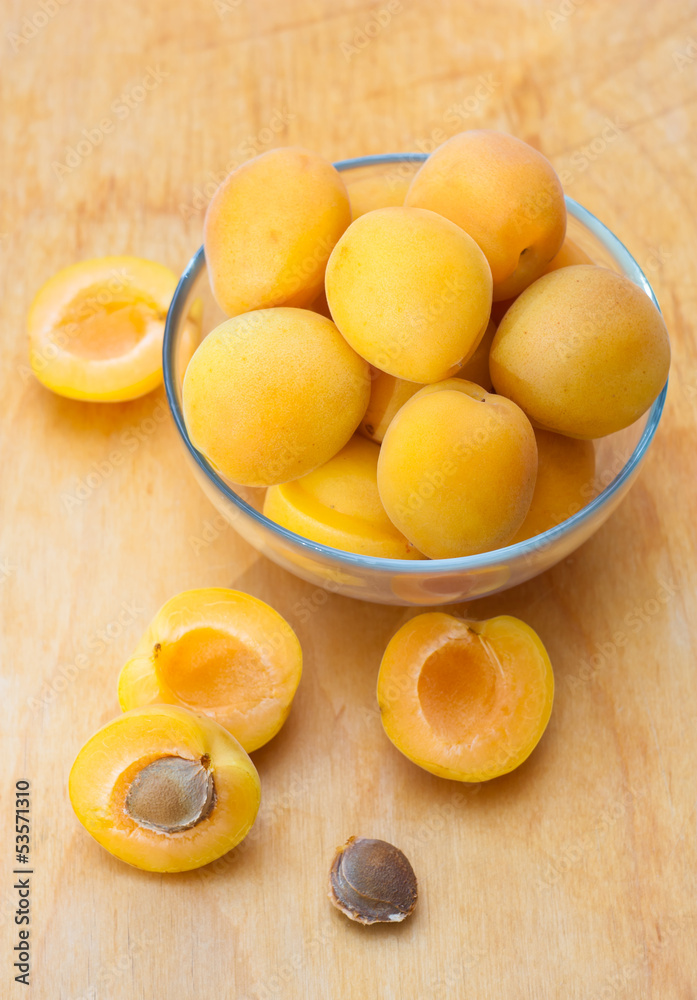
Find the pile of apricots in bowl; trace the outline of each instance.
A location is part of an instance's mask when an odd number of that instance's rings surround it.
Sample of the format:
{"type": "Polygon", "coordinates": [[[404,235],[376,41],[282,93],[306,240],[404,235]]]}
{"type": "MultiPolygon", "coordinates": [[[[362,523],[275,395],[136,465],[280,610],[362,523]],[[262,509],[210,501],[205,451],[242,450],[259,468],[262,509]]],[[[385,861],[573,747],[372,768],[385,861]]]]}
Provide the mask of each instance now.
{"type": "MultiPolygon", "coordinates": [[[[397,186],[375,176],[346,185],[332,164],[304,148],[281,148],[262,154],[229,174],[213,197],[205,219],[204,246],[212,292],[228,318],[200,341],[200,302],[192,306],[182,344],[182,408],[190,441],[229,483],[266,490],[262,510],[270,520],[314,542],[361,555],[404,560],[448,559],[488,552],[540,534],[591,500],[596,440],[628,427],[650,408],[666,382],[670,360],[667,330],[653,301],[629,279],[596,264],[566,236],[566,207],[561,185],[549,161],[526,143],[502,132],[475,130],[456,135],[430,154],[416,174],[397,186]]],[[[120,674],[117,693],[124,713],[97,732],[79,752],[70,776],[70,797],[80,821],[105,848],[129,863],[152,871],[183,871],[211,862],[239,843],[254,823],[260,800],[260,779],[249,755],[280,731],[303,672],[301,647],[290,625],[269,605],[240,591],[209,589],[182,593],[164,604],[120,674]]],[[[551,715],[554,689],[553,669],[541,639],[522,621],[505,615],[479,622],[437,612],[412,617],[389,641],[379,669],[376,700],[390,741],[415,764],[440,777],[469,782],[488,780],[517,768],[537,746],[551,715]]],[[[113,257],[68,267],[40,289],[29,315],[32,368],[45,386],[72,398],[111,401],[132,399],[160,384],[163,320],[177,280],[170,271],[146,260],[113,257]]]]}

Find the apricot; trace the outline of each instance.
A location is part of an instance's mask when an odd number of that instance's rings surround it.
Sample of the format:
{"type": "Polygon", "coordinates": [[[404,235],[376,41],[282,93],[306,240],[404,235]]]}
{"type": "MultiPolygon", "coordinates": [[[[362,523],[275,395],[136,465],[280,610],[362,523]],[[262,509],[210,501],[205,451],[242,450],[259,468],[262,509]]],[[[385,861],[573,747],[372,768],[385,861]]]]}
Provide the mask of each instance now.
{"type": "Polygon", "coordinates": [[[272,149],[254,158],[233,171],[218,188],[208,208],[204,225],[204,247],[212,289],[217,302],[228,316],[279,305],[306,306],[316,298],[322,287],[327,260],[338,239],[351,222],[351,211],[344,181],[331,163],[314,153],[297,147],[272,149]]]}
{"type": "Polygon", "coordinates": [[[377,695],[384,730],[396,748],[417,765],[440,777],[469,782],[485,781],[512,771],[526,759],[538,743],[550,719],[555,684],[550,659],[538,635],[527,624],[512,616],[498,616],[482,622],[464,620],[444,613],[432,612],[416,616],[399,629],[387,646],[378,674],[377,695]]]}
{"type": "MultiPolygon", "coordinates": [[[[31,367],[39,381],[55,393],[74,399],[107,402],[130,400],[152,391],[162,382],[162,344],[166,314],[178,280],[171,270],[156,262],[129,256],[113,256],[84,261],[60,270],[39,289],[28,312],[28,329],[31,367]]],[[[187,337],[190,341],[199,335],[201,319],[201,302],[196,301],[187,321],[187,337]]]]}
{"type": "Polygon", "coordinates": [[[581,264],[594,264],[592,258],[579,246],[572,239],[567,236],[564,241],[561,248],[555,256],[545,268],[543,274],[565,267],[581,264]]]}
{"type": "Polygon", "coordinates": [[[508,134],[491,130],[471,130],[454,135],[430,155],[414,178],[405,201],[405,205],[435,211],[458,225],[474,239],[484,252],[492,272],[494,302],[514,297],[539,276],[561,247],[566,231],[566,210],[562,186],[551,164],[543,155],[523,141],[508,134]]]}
{"type": "Polygon", "coordinates": [[[370,392],[369,365],[351,349],[332,322],[309,310],[281,307],[253,312],[225,321],[204,339],[189,364],[183,381],[183,409],[185,422],[193,444],[223,474],[236,483],[251,486],[269,486],[299,478],[330,459],[347,443],[364,415],[370,392]]]}
{"type": "Polygon", "coordinates": [[[172,704],[137,707],[106,724],[81,748],[70,772],[69,791],[72,807],[83,826],[109,853],[136,867],[153,872],[176,872],[194,869],[215,860],[240,843],[253,824],[260,804],[260,782],[253,763],[234,737],[214,721],[172,704]]]}
{"type": "Polygon", "coordinates": [[[370,211],[387,207],[403,206],[413,175],[406,176],[398,175],[381,174],[347,181],[347,190],[354,220],[370,211]]]}
{"type": "Polygon", "coordinates": [[[394,525],[424,554],[433,558],[450,558],[482,552],[507,544],[522,524],[530,508],[537,468],[537,451],[533,429],[521,409],[506,398],[488,393],[473,383],[455,378],[425,387],[404,404],[390,424],[382,444],[378,465],[378,488],[383,505],[394,525]]]}
{"type": "Polygon", "coordinates": [[[302,652],[298,639],[289,624],[270,606],[249,594],[224,588],[207,588],[183,592],[167,601],[157,613],[119,676],[118,697],[123,710],[156,703],[179,705],[210,717],[230,732],[248,753],[267,743],[280,730],[288,715],[302,673],[302,652]]]}
{"type": "Polygon", "coordinates": [[[595,449],[593,441],[574,439],[536,428],[535,432],[538,454],[538,470],[530,509],[522,525],[511,540],[510,545],[533,537],[561,523],[584,507],[595,496],[595,449]]]}
{"type": "Polygon", "coordinates": [[[270,487],[266,494],[263,513],[278,524],[311,540],[345,551],[384,558],[419,559],[420,555],[389,519],[381,503],[377,485],[378,445],[355,435],[341,451],[321,467],[293,482],[270,487]]]}
{"type": "MultiPolygon", "coordinates": [[[[392,419],[404,403],[424,386],[419,383],[409,382],[373,368],[370,400],[359,430],[369,440],[381,443],[392,419]]],[[[488,391],[492,388],[489,372],[489,352],[496,329],[495,323],[491,319],[474,353],[455,376],[475,383],[488,391]]]]}
{"type": "Polygon", "coordinates": [[[606,268],[584,265],[563,267],[542,277],[520,295],[503,318],[495,336],[490,355],[490,370],[496,391],[517,402],[536,426],[577,438],[600,438],[629,426],[643,414],[659,394],[667,378],[670,362],[670,347],[663,318],[649,297],[629,279],[606,268]]]}
{"type": "Polygon", "coordinates": [[[455,373],[474,352],[488,324],[491,308],[491,276],[485,257],[471,238],[447,219],[420,209],[392,207],[369,212],[353,222],[334,248],[326,270],[326,294],[333,319],[350,345],[376,368],[406,380],[421,383],[432,383],[455,373]]]}

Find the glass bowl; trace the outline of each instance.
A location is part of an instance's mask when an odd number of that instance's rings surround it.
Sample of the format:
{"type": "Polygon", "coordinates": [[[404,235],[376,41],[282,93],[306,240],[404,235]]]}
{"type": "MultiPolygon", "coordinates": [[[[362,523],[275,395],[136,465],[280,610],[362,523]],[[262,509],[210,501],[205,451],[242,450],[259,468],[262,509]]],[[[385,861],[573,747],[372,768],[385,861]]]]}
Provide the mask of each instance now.
{"type": "MultiPolygon", "coordinates": [[[[629,428],[596,441],[596,476],[593,486],[597,496],[562,523],[533,538],[497,550],[459,558],[417,561],[377,558],[344,552],[306,539],[274,523],[261,513],[264,491],[237,486],[221,477],[191,443],[184,423],[182,409],[182,381],[192,349],[187,343],[186,318],[195,299],[202,299],[204,336],[226,318],[214,301],[207,278],[204,251],[201,247],[187,266],[179,282],[167,316],[163,349],[163,367],[167,398],[194,475],[213,504],[245,540],[284,569],[326,590],[367,601],[398,605],[425,606],[460,602],[486,596],[522,583],[555,565],[587,540],[617,508],[635,480],[657,428],[666,398],[667,384],[648,412],[629,428]]],[[[568,234],[599,264],[614,269],[632,279],[656,302],[650,284],[627,249],[598,219],[568,196],[568,234]]],[[[335,165],[350,180],[382,173],[402,184],[426,158],[425,154],[384,154],[341,161],[335,165]]]]}

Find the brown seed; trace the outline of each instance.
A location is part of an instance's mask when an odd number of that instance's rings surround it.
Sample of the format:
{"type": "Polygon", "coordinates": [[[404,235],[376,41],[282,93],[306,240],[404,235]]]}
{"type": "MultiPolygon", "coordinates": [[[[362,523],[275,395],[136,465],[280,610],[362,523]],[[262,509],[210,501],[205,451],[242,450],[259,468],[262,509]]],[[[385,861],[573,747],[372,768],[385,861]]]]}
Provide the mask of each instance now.
{"type": "Polygon", "coordinates": [[[191,828],[209,815],[215,803],[215,787],[209,759],[207,755],[197,761],[174,756],[162,757],[143,768],[135,777],[128,790],[125,800],[125,812],[142,826],[164,833],[172,833],[191,828]]]}
{"type": "Polygon", "coordinates": [[[333,904],[351,919],[366,925],[378,922],[400,922],[413,912],[417,899],[417,880],[410,863],[403,853],[392,844],[380,840],[351,837],[343,847],[338,850],[331,867],[329,882],[329,897],[333,904]]]}

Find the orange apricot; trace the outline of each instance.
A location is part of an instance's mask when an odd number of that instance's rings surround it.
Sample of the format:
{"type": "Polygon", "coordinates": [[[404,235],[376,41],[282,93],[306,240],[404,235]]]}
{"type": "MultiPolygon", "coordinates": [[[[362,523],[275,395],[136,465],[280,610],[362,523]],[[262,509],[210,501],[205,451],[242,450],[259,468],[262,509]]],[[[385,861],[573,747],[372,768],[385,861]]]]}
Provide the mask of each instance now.
{"type": "Polygon", "coordinates": [[[538,470],[531,505],[525,520],[509,544],[514,544],[537,535],[561,523],[584,507],[595,496],[595,447],[592,441],[570,438],[535,428],[535,435],[538,453],[538,470]]]}
{"type": "Polygon", "coordinates": [[[559,251],[546,267],[542,273],[546,274],[558,269],[579,264],[595,264],[590,256],[567,235],[559,251]]]}
{"type": "Polygon", "coordinates": [[[136,867],[153,872],[178,872],[194,869],[215,860],[237,845],[247,834],[255,820],[260,800],[260,782],[253,763],[235,738],[213,720],[172,705],[154,705],[132,709],[102,727],[80,750],[70,772],[69,791],[72,807],[83,826],[109,853],[136,867]]]}
{"type": "Polygon", "coordinates": [[[328,258],[338,239],[351,222],[351,211],[344,181],[331,163],[314,153],[301,148],[287,147],[268,151],[250,160],[232,172],[218,188],[209,206],[204,223],[204,246],[212,290],[219,305],[228,316],[279,305],[303,307],[312,302],[321,290],[328,258]]]}
{"type": "Polygon", "coordinates": [[[380,500],[377,484],[378,445],[359,436],[354,436],[341,451],[321,467],[293,482],[271,487],[267,490],[263,510],[265,515],[282,526],[311,540],[346,551],[383,558],[418,559],[421,555],[390,521],[380,500]]]}
{"type": "Polygon", "coordinates": [[[186,370],[182,391],[184,418],[192,442],[220,472],[234,482],[248,486],[269,486],[299,478],[330,459],[348,442],[363,416],[370,396],[369,364],[353,351],[331,321],[308,309],[280,307],[255,311],[227,320],[204,338],[186,370]]]}
{"type": "MultiPolygon", "coordinates": [[[[131,400],[151,391],[162,383],[162,344],[166,314],[178,280],[171,270],[156,262],[129,256],[116,256],[84,261],[62,269],[39,289],[27,314],[31,366],[38,380],[55,393],[74,399],[107,402],[131,400]]],[[[201,304],[199,300],[193,305],[187,324],[187,341],[195,341],[200,330],[201,304]]]]}
{"type": "Polygon", "coordinates": [[[182,706],[213,719],[231,733],[248,753],[265,744],[280,730],[288,715],[302,673],[302,652],[298,639],[289,624],[270,606],[249,594],[224,588],[207,588],[183,592],[167,601],[157,613],[119,676],[118,695],[122,710],[158,703],[182,706]]]}
{"type": "Polygon", "coordinates": [[[533,429],[522,410],[503,397],[491,394],[462,379],[455,378],[424,387],[403,405],[390,424],[382,444],[378,464],[378,484],[381,500],[393,524],[423,553],[432,558],[449,558],[479,553],[507,544],[526,518],[531,503],[537,467],[537,453],[533,429]]]}
{"type": "Polygon", "coordinates": [[[383,174],[365,177],[347,181],[347,189],[351,206],[353,220],[369,212],[380,208],[402,206],[413,177],[413,172],[407,175],[395,174],[383,174]]]}
{"type": "Polygon", "coordinates": [[[508,134],[491,130],[469,130],[453,136],[430,155],[414,178],[405,201],[405,205],[437,212],[458,225],[474,239],[484,252],[492,272],[494,302],[514,297],[539,276],[561,247],[566,231],[566,209],[562,187],[553,167],[543,155],[523,141],[508,134]]]}
{"type": "Polygon", "coordinates": [[[432,612],[416,616],[399,629],[387,646],[378,674],[377,695],[384,731],[396,747],[413,762],[435,775],[461,781],[476,782],[490,779],[514,770],[528,757],[541,738],[551,714],[554,689],[553,673],[549,657],[539,637],[527,624],[512,616],[498,616],[482,622],[466,621],[444,613],[432,612]]]}

